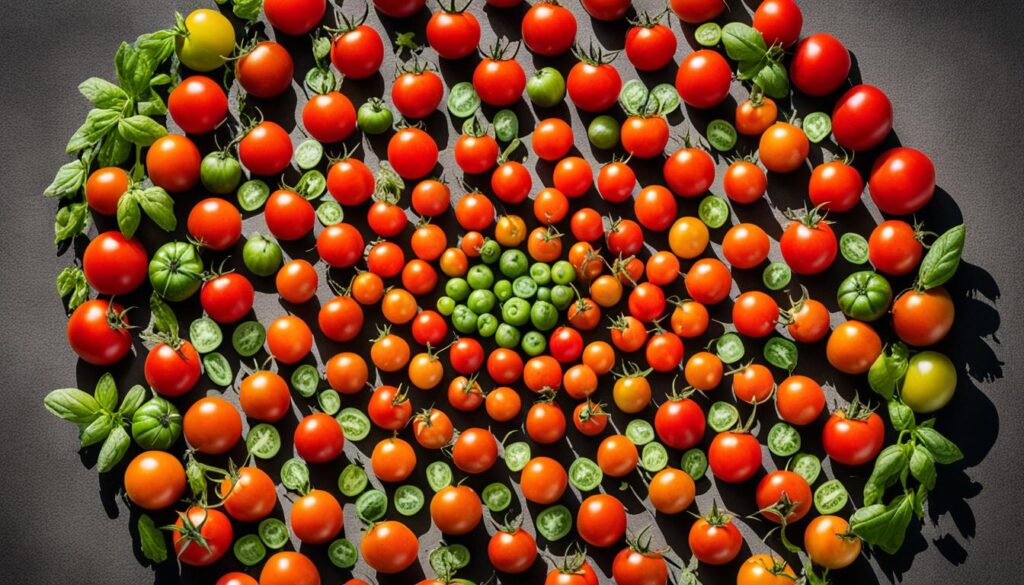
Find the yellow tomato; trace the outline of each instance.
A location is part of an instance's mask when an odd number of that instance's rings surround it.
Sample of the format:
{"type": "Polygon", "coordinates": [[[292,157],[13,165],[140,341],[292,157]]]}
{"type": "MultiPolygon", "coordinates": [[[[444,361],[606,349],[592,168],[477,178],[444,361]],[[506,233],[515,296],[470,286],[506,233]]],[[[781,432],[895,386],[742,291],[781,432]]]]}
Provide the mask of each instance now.
{"type": "Polygon", "coordinates": [[[185,21],[184,27],[176,41],[176,52],[182,63],[190,69],[201,72],[211,71],[223,65],[235,50],[235,32],[229,20],[217,11],[209,9],[198,9],[189,14],[185,21]]]}
{"type": "Polygon", "coordinates": [[[941,353],[933,351],[923,351],[910,358],[909,367],[902,388],[902,400],[914,411],[920,413],[929,413],[937,411],[948,403],[952,398],[957,386],[957,373],[954,365],[948,357],[941,353]]]}
{"type": "Polygon", "coordinates": [[[495,228],[495,240],[503,246],[509,248],[519,246],[526,238],[528,233],[525,222],[519,215],[505,215],[499,218],[495,228]]]}
{"type": "Polygon", "coordinates": [[[669,234],[669,245],[673,253],[683,259],[692,259],[702,254],[709,242],[709,232],[707,226],[698,218],[688,216],[677,219],[670,229],[669,234]]]}

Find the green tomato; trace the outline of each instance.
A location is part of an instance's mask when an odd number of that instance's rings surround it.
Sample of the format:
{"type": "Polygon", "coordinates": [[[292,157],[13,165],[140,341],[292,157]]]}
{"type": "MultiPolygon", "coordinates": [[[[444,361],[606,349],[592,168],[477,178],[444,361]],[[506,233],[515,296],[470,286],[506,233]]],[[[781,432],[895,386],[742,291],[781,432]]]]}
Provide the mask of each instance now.
{"type": "Polygon", "coordinates": [[[540,300],[533,304],[531,308],[530,317],[531,322],[535,328],[541,331],[547,331],[553,329],[557,323],[559,313],[555,306],[549,302],[540,300]]]}
{"type": "Polygon", "coordinates": [[[201,282],[203,270],[203,263],[198,251],[194,245],[184,242],[167,242],[157,250],[149,264],[148,270],[149,278],[154,290],[169,301],[182,301],[194,295],[199,289],[201,282]]]}
{"type": "Polygon", "coordinates": [[[167,450],[176,442],[182,431],[182,418],[177,408],[170,402],[158,396],[154,396],[136,410],[132,417],[131,430],[132,437],[141,448],[148,450],[167,450]]]}
{"type": "Polygon", "coordinates": [[[575,269],[571,263],[565,260],[558,260],[551,268],[551,279],[555,284],[562,285],[567,285],[575,281],[576,277],[576,273],[575,269]]]}
{"type": "Polygon", "coordinates": [[[508,279],[503,279],[498,281],[494,284],[493,291],[499,301],[504,302],[513,296],[512,284],[508,279]]]}
{"type": "Polygon", "coordinates": [[[552,289],[546,286],[541,286],[537,288],[536,297],[540,301],[550,302],[552,289]]]}
{"type": "Polygon", "coordinates": [[[372,135],[378,135],[384,133],[392,127],[394,122],[394,116],[392,112],[383,101],[378,98],[372,98],[360,106],[357,113],[357,124],[364,133],[372,135]]]}
{"type": "Polygon", "coordinates": [[[517,249],[510,249],[502,253],[499,263],[499,269],[503,275],[513,279],[526,274],[529,268],[529,261],[525,253],[517,249]]]}
{"type": "Polygon", "coordinates": [[[479,316],[477,322],[477,331],[480,336],[484,337],[488,337],[495,335],[496,331],[499,326],[499,320],[493,315],[489,313],[485,313],[480,315],[479,316]]]}
{"type": "Polygon", "coordinates": [[[239,161],[226,151],[215,151],[205,156],[201,163],[201,182],[206,189],[215,194],[226,194],[234,192],[241,181],[242,175],[242,169],[239,161]]]}
{"type": "Polygon", "coordinates": [[[923,351],[913,356],[909,361],[909,368],[903,383],[901,394],[903,401],[914,411],[920,413],[932,413],[946,405],[952,398],[957,386],[957,375],[955,367],[951,360],[943,354],[935,351],[923,351]]]}
{"type": "Polygon", "coordinates": [[[452,298],[448,296],[442,296],[437,300],[436,307],[438,312],[444,316],[451,316],[453,313],[457,302],[452,298]]]}
{"type": "Polygon", "coordinates": [[[508,348],[514,348],[519,344],[521,335],[518,329],[506,323],[502,323],[498,325],[495,334],[495,342],[499,347],[508,348]]]}
{"type": "Polygon", "coordinates": [[[489,290],[484,289],[482,290],[476,290],[472,292],[467,300],[468,307],[475,313],[479,315],[486,313],[490,313],[493,309],[496,303],[496,297],[494,293],[489,290]]]}
{"type": "Polygon", "coordinates": [[[469,269],[466,279],[470,287],[475,290],[488,289],[492,287],[494,283],[494,275],[492,270],[488,267],[484,265],[475,265],[469,269]]]}
{"type": "Polygon", "coordinates": [[[888,281],[881,275],[872,271],[859,271],[850,275],[840,284],[837,294],[837,301],[843,313],[852,318],[863,321],[874,321],[884,315],[892,299],[892,290],[888,281]]]}
{"type": "Polygon", "coordinates": [[[493,264],[498,261],[502,253],[500,244],[496,240],[487,239],[480,249],[480,257],[483,262],[488,265],[493,264]]]}
{"type": "Polygon", "coordinates": [[[459,277],[455,277],[448,280],[445,285],[445,294],[453,299],[457,302],[464,302],[470,293],[470,286],[466,279],[459,277]]]}
{"type": "Polygon", "coordinates": [[[528,96],[533,103],[541,107],[548,108],[556,106],[563,101],[566,93],[566,83],[562,74],[556,69],[552,67],[543,67],[535,72],[527,82],[526,91],[528,96]]]}
{"type": "Polygon", "coordinates": [[[539,355],[545,351],[547,342],[543,335],[536,331],[530,331],[523,336],[521,346],[522,350],[529,356],[535,356],[539,355]]]}
{"type": "Polygon", "coordinates": [[[452,326],[459,332],[465,334],[469,334],[476,331],[478,318],[477,314],[465,305],[457,305],[454,310],[451,316],[452,326]]]}
{"type": "Polygon", "coordinates": [[[551,288],[551,297],[550,302],[560,311],[568,309],[574,299],[574,292],[571,287],[564,285],[557,285],[551,288]]]}
{"type": "Polygon", "coordinates": [[[539,285],[546,285],[551,283],[552,279],[551,272],[551,267],[547,264],[542,262],[538,262],[531,265],[529,271],[530,277],[539,285]]]}
{"type": "Polygon", "coordinates": [[[620,127],[617,121],[611,115],[600,115],[593,119],[589,125],[587,133],[590,141],[595,147],[606,150],[614,148],[618,144],[620,135],[620,127]]]}
{"type": "Polygon", "coordinates": [[[502,320],[508,324],[516,327],[525,325],[530,320],[531,306],[529,302],[521,298],[515,297],[505,302],[502,306],[502,320]]]}
{"type": "Polygon", "coordinates": [[[218,11],[209,9],[198,9],[189,14],[184,20],[184,30],[175,38],[175,49],[181,62],[190,69],[200,72],[209,72],[222,66],[235,49],[235,31],[229,20],[218,11]]]}
{"type": "Polygon", "coordinates": [[[243,248],[243,261],[247,269],[255,275],[265,277],[276,273],[283,261],[283,256],[281,248],[275,241],[256,233],[247,240],[243,248]]]}

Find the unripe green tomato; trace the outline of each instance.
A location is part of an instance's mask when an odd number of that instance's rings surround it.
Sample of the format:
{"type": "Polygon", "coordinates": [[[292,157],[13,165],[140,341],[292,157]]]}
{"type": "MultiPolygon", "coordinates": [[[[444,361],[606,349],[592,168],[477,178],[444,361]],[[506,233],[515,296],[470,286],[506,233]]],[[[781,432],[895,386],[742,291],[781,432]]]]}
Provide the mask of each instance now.
{"type": "Polygon", "coordinates": [[[957,375],[955,367],[951,360],[943,354],[935,351],[924,351],[913,356],[909,362],[909,368],[903,384],[902,393],[903,401],[914,411],[920,413],[931,413],[943,408],[952,398],[957,386],[957,375]]]}

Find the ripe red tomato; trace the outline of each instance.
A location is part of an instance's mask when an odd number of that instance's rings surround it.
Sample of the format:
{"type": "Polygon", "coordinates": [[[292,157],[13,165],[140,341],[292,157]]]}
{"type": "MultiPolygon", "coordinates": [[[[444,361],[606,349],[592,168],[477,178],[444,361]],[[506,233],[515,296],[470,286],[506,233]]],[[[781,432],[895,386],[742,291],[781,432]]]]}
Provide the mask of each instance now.
{"type": "Polygon", "coordinates": [[[313,489],[293,502],[290,512],[289,521],[292,531],[304,544],[324,544],[334,539],[342,531],[344,518],[342,507],[334,496],[325,490],[313,489]]]}
{"type": "Polygon", "coordinates": [[[395,107],[404,117],[412,119],[424,118],[436,110],[443,96],[444,90],[444,85],[439,75],[432,70],[417,68],[410,70],[404,70],[393,82],[391,90],[391,100],[395,107]]]}
{"type": "Polygon", "coordinates": [[[455,12],[447,10],[442,6],[440,10],[433,13],[426,27],[426,35],[428,43],[442,58],[451,59],[458,59],[475,52],[479,44],[481,33],[481,28],[478,20],[470,11],[455,12]]]}
{"type": "Polygon", "coordinates": [[[482,346],[476,339],[463,337],[456,340],[449,349],[449,358],[453,369],[460,374],[465,375],[469,375],[475,373],[483,365],[484,359],[484,351],[482,346]]]}
{"type": "Polygon", "coordinates": [[[279,125],[270,121],[265,121],[252,128],[240,142],[238,146],[239,157],[242,164],[253,174],[263,176],[270,176],[277,175],[290,165],[293,152],[291,140],[287,132],[279,125]]]}
{"type": "Polygon", "coordinates": [[[438,156],[438,145],[431,136],[421,129],[413,127],[399,129],[389,141],[387,151],[387,159],[394,169],[402,178],[410,180],[422,178],[430,173],[437,164],[438,156]]]}
{"type": "Polygon", "coordinates": [[[807,37],[798,44],[790,65],[790,78],[797,90],[811,96],[824,96],[837,90],[847,79],[851,66],[850,54],[844,45],[834,37],[826,33],[818,33],[807,37]]]}
{"type": "Polygon", "coordinates": [[[915,149],[904,147],[897,147],[883,153],[877,158],[871,171],[868,186],[873,201],[883,213],[895,215],[907,215],[917,212],[931,200],[935,190],[935,169],[930,157],[915,149]]]}
{"type": "Polygon", "coordinates": [[[98,234],[87,246],[83,256],[83,271],[88,282],[98,293],[106,295],[124,295],[134,290],[147,278],[148,258],[143,245],[135,238],[125,238],[117,229],[98,234]]]}
{"type": "Polygon", "coordinates": [[[819,206],[828,211],[841,212],[850,210],[859,202],[864,186],[864,182],[858,171],[852,165],[840,160],[834,160],[815,167],[811,175],[808,190],[809,198],[814,206],[819,206]]]}
{"type": "Polygon", "coordinates": [[[778,44],[787,49],[796,42],[799,38],[803,22],[803,18],[801,10],[793,0],[764,0],[754,12],[752,27],[761,32],[765,42],[769,46],[778,44]]]}
{"type": "Polygon", "coordinates": [[[314,563],[306,556],[300,553],[291,551],[277,552],[267,560],[260,573],[259,585],[321,585],[320,575],[314,563]]]}
{"type": "Polygon", "coordinates": [[[838,325],[832,332],[828,340],[826,348],[826,355],[830,364],[839,371],[849,374],[859,374],[867,372],[882,350],[881,338],[871,326],[859,321],[850,320],[838,325]]]}
{"type": "Polygon", "coordinates": [[[175,521],[175,526],[180,529],[173,532],[174,547],[179,561],[183,564],[194,566],[205,566],[215,563],[230,549],[234,537],[231,522],[224,513],[216,509],[193,506],[175,521]],[[189,528],[185,528],[186,517],[189,528]]]}
{"type": "Polygon", "coordinates": [[[758,136],[778,120],[778,106],[772,99],[765,96],[759,98],[747,99],[737,106],[735,117],[737,131],[741,134],[749,136],[758,136]]]}
{"type": "Polygon", "coordinates": [[[267,327],[266,338],[266,345],[269,352],[277,361],[287,364],[296,363],[309,354],[313,340],[311,331],[304,320],[294,315],[286,315],[276,319],[267,327]]]}
{"type": "Polygon", "coordinates": [[[364,24],[360,24],[348,30],[343,31],[334,38],[331,51],[331,62],[343,76],[355,79],[365,79],[377,73],[383,61],[384,53],[384,46],[380,36],[373,28],[364,24]]]}
{"type": "Polygon", "coordinates": [[[726,431],[717,434],[712,441],[708,451],[709,465],[716,479],[730,483],[738,483],[746,481],[753,477],[761,467],[761,446],[756,438],[745,432],[726,431]]]}
{"type": "Polygon", "coordinates": [[[649,323],[659,318],[664,312],[666,304],[665,294],[662,288],[649,282],[644,282],[636,286],[629,296],[628,303],[630,314],[637,319],[644,323],[649,323]]]}
{"type": "Polygon", "coordinates": [[[201,376],[200,357],[190,342],[179,339],[180,346],[174,347],[162,342],[153,347],[146,356],[144,368],[145,379],[155,392],[164,396],[173,397],[180,396],[191,390],[201,376]]]}
{"type": "Polygon", "coordinates": [[[645,187],[638,193],[634,202],[634,212],[640,224],[651,231],[663,231],[669,228],[677,217],[677,205],[674,194],[662,185],[650,185],[645,187]]]}
{"type": "Polygon", "coordinates": [[[711,305],[719,303],[728,297],[732,282],[731,273],[724,263],[714,258],[703,258],[694,263],[686,274],[685,283],[688,295],[694,300],[704,305],[711,305]]]}
{"type": "Polygon", "coordinates": [[[519,48],[517,44],[510,56],[508,46],[497,46],[493,53],[487,56],[478,63],[473,73],[472,83],[480,98],[484,103],[499,107],[508,106],[520,99],[526,86],[526,76],[522,66],[514,59],[519,48]]]}
{"type": "Polygon", "coordinates": [[[486,172],[495,166],[500,153],[497,141],[489,135],[485,134],[478,136],[463,134],[457,139],[454,149],[454,155],[456,162],[463,172],[469,174],[478,174],[486,172]]]}
{"type": "Polygon", "coordinates": [[[804,343],[815,343],[823,338],[828,332],[830,324],[830,314],[822,302],[813,299],[803,298],[796,302],[788,312],[787,317],[789,321],[787,329],[794,340],[804,343]]]}
{"type": "Polygon", "coordinates": [[[241,418],[237,410],[230,402],[216,396],[208,396],[202,398],[189,407],[183,418],[184,436],[190,447],[201,453],[213,455],[218,455],[230,451],[241,438],[242,428],[241,418]]]}
{"type": "Polygon", "coordinates": [[[818,418],[825,405],[825,395],[820,385],[811,378],[801,375],[790,375],[777,386],[775,397],[777,410],[781,419],[795,425],[804,425],[809,424],[818,418]]]}
{"type": "Polygon", "coordinates": [[[250,281],[242,275],[235,272],[230,272],[214,277],[203,284],[200,294],[201,305],[208,316],[218,323],[225,324],[234,323],[247,314],[252,308],[254,300],[254,288],[250,281]]]}
{"type": "Polygon", "coordinates": [[[661,552],[653,550],[634,542],[630,544],[616,555],[612,567],[612,574],[616,584],[621,585],[664,585],[668,583],[668,565],[661,552]]]}
{"type": "Polygon", "coordinates": [[[731,515],[720,513],[716,503],[710,514],[698,519],[691,527],[688,537],[688,543],[694,555],[700,562],[711,565],[723,565],[732,561],[738,554],[743,544],[743,537],[733,522],[731,515]]]}
{"type": "Polygon", "coordinates": [[[225,250],[233,246],[241,238],[242,224],[241,215],[236,207],[226,199],[211,197],[198,202],[188,214],[187,225],[190,235],[203,246],[215,250],[225,250]]]}
{"type": "Polygon", "coordinates": [[[527,168],[517,161],[506,161],[497,167],[491,175],[491,187],[496,197],[504,203],[515,204],[520,203],[526,199],[532,189],[532,179],[527,168]]]}
{"type": "Polygon", "coordinates": [[[670,448],[683,450],[691,448],[700,442],[704,436],[706,425],[705,414],[699,404],[688,398],[670,398],[658,407],[654,420],[655,431],[660,441],[670,448]]]}
{"type": "Polygon", "coordinates": [[[313,138],[323,143],[330,143],[343,141],[351,135],[356,127],[356,111],[351,101],[343,94],[337,91],[332,91],[325,94],[315,95],[304,105],[302,116],[303,125],[313,138]]]}
{"type": "Polygon", "coordinates": [[[274,480],[265,472],[254,466],[244,466],[237,469],[236,474],[223,479],[219,486],[219,494],[224,500],[224,509],[233,519],[245,522],[254,522],[262,520],[271,514],[277,504],[277,494],[274,480]]]}
{"type": "Polygon", "coordinates": [[[488,544],[488,557],[491,564],[496,570],[504,573],[515,574],[521,573],[532,567],[538,555],[537,545],[533,537],[527,531],[510,524],[495,532],[488,544]]]}
{"type": "Polygon", "coordinates": [[[838,244],[836,236],[829,224],[813,212],[801,219],[792,221],[784,231],[780,241],[782,256],[794,273],[804,275],[820,273],[831,266],[838,253],[838,244]]]}
{"type": "Polygon", "coordinates": [[[577,31],[577,23],[575,17],[571,11],[561,5],[551,2],[543,1],[533,5],[523,16],[521,23],[522,37],[523,41],[532,52],[549,57],[559,55],[571,48],[576,39],[577,31]]]}
{"type": "Polygon", "coordinates": [[[480,428],[469,428],[460,433],[452,448],[452,458],[456,467],[466,473],[477,474],[485,472],[493,466],[498,456],[497,442],[494,436],[490,431],[480,428]]]}
{"type": "Polygon", "coordinates": [[[149,147],[146,157],[146,170],[153,184],[173,193],[187,190],[196,185],[200,177],[201,157],[199,151],[193,142],[185,136],[173,134],[169,134],[158,139],[149,147]]]}
{"type": "Polygon", "coordinates": [[[469,533],[478,526],[482,518],[482,505],[479,497],[473,489],[466,485],[449,485],[436,492],[430,501],[430,515],[433,522],[442,533],[452,535],[461,535],[469,533]]]}
{"type": "Polygon", "coordinates": [[[856,151],[868,150],[880,144],[891,132],[893,121],[893,110],[891,102],[884,92],[876,87],[860,83],[846,91],[837,102],[832,113],[832,124],[833,134],[837,143],[845,148],[856,151]]]}
{"type": "Polygon", "coordinates": [[[778,173],[790,173],[804,165],[809,153],[809,142],[803,130],[787,122],[776,122],[765,131],[761,136],[759,144],[758,155],[763,165],[770,171],[778,173]]]}
{"type": "Polygon", "coordinates": [[[865,464],[874,460],[884,444],[884,423],[879,415],[855,401],[845,409],[839,409],[831,414],[824,427],[822,437],[822,444],[829,457],[839,463],[852,466],[865,464]]]}
{"type": "Polygon", "coordinates": [[[914,227],[902,220],[887,220],[875,227],[870,235],[868,253],[871,264],[881,272],[892,275],[902,275],[907,274],[917,268],[923,256],[923,246],[914,227]]]}
{"type": "Polygon", "coordinates": [[[245,378],[240,385],[239,396],[239,401],[243,411],[247,417],[260,421],[272,423],[281,419],[289,410],[291,406],[291,396],[287,382],[281,376],[276,373],[264,370],[254,372],[245,378]]]}
{"type": "Polygon", "coordinates": [[[552,504],[561,498],[565,491],[568,481],[568,477],[563,465],[554,459],[547,457],[535,457],[529,461],[522,470],[520,484],[523,495],[527,501],[543,505],[552,504]]]}
{"type": "Polygon", "coordinates": [[[282,45],[273,41],[264,41],[257,44],[235,62],[235,76],[246,92],[257,98],[271,98],[281,94],[291,86],[294,65],[291,55],[282,45]]]}
{"type": "Polygon", "coordinates": [[[676,75],[675,86],[681,98],[686,104],[696,108],[705,109],[711,108],[724,101],[729,92],[732,76],[732,71],[728,63],[722,55],[715,51],[707,49],[702,49],[691,53],[684,58],[676,75]]]}
{"type": "Polygon", "coordinates": [[[94,365],[109,365],[117,362],[127,355],[131,347],[132,339],[124,307],[112,301],[94,299],[83,303],[75,309],[68,321],[66,334],[70,347],[82,360],[94,365]]]}
{"type": "Polygon", "coordinates": [[[625,533],[627,525],[627,518],[625,509],[622,503],[612,495],[604,494],[594,494],[583,500],[577,513],[576,529],[580,537],[591,546],[600,547],[608,547],[620,541],[625,533]]]}
{"type": "Polygon", "coordinates": [[[373,0],[374,7],[382,13],[393,18],[405,18],[410,16],[422,9],[427,0],[373,0]]]}
{"type": "Polygon", "coordinates": [[[405,392],[396,387],[388,385],[381,385],[374,391],[366,408],[367,414],[373,423],[386,430],[396,431],[404,427],[412,417],[412,405],[405,392]]]}
{"type": "MultiPolygon", "coordinates": [[[[594,19],[605,21],[616,21],[622,18],[631,6],[632,0],[580,0],[584,8],[594,19]]],[[[518,4],[520,0],[488,0],[488,2],[494,4],[497,2],[509,2],[513,5],[518,4]]]]}
{"type": "Polygon", "coordinates": [[[663,116],[630,116],[622,125],[620,138],[622,146],[631,156],[642,159],[653,158],[662,154],[668,142],[669,134],[669,125],[663,116]]]}
{"type": "Polygon", "coordinates": [[[773,332],[779,317],[779,306],[772,297],[761,291],[748,291],[740,295],[736,300],[733,306],[732,317],[737,330],[740,334],[756,338],[765,337],[773,332]]]}
{"type": "Polygon", "coordinates": [[[753,203],[763,197],[767,189],[767,177],[764,171],[756,164],[749,161],[739,160],[730,164],[723,176],[723,190],[729,199],[735,202],[745,204],[753,203]]]}
{"type": "Polygon", "coordinates": [[[709,154],[701,148],[685,147],[678,150],[668,157],[664,164],[663,173],[666,185],[677,195],[684,197],[695,197],[705,194],[713,183],[715,175],[715,163],[709,154]]]}
{"type": "Polygon", "coordinates": [[[723,239],[722,246],[723,254],[728,262],[735,268],[746,269],[752,268],[760,264],[767,258],[770,248],[770,238],[757,224],[741,223],[730,228],[723,239]]]}
{"type": "Polygon", "coordinates": [[[893,303],[892,311],[893,317],[893,330],[900,339],[913,346],[925,346],[932,345],[940,341],[949,333],[954,321],[954,305],[948,292],[942,287],[936,287],[923,292],[918,292],[912,289],[900,294],[893,303]]]}
{"type": "Polygon", "coordinates": [[[390,238],[395,236],[402,232],[408,223],[408,219],[403,209],[386,198],[382,198],[374,203],[367,212],[367,222],[369,226],[375,233],[383,238],[390,238]]]}
{"type": "Polygon", "coordinates": [[[389,520],[374,524],[371,528],[364,532],[360,544],[360,555],[371,568],[379,573],[392,574],[402,572],[416,561],[419,548],[419,543],[415,534],[405,525],[396,521],[389,520]]]}
{"type": "Polygon", "coordinates": [[[322,259],[331,266],[341,268],[351,266],[363,257],[364,241],[358,229],[349,224],[343,222],[326,227],[317,237],[317,251],[322,259]]]}
{"type": "Polygon", "coordinates": [[[684,22],[691,24],[698,24],[709,21],[715,18],[725,10],[726,6],[724,0],[669,0],[669,6],[676,15],[684,22]]]}
{"type": "Polygon", "coordinates": [[[314,413],[307,416],[300,421],[294,432],[294,440],[296,453],[304,460],[311,463],[324,463],[334,460],[341,454],[344,444],[344,435],[340,425],[333,417],[324,413],[314,413]]]}
{"type": "Polygon", "coordinates": [[[104,167],[92,172],[88,177],[85,187],[85,195],[88,205],[94,212],[104,215],[113,216],[117,211],[117,206],[121,196],[130,188],[131,180],[126,171],[118,167],[104,167]]]}
{"type": "Polygon", "coordinates": [[[563,120],[556,118],[547,118],[537,124],[532,135],[532,147],[537,156],[545,160],[553,161],[563,158],[573,146],[573,135],[571,127],[563,120]]]}
{"type": "Polygon", "coordinates": [[[794,472],[783,470],[778,470],[770,473],[761,479],[756,489],[756,501],[762,515],[772,522],[781,523],[782,519],[779,513],[766,510],[777,505],[792,506],[785,518],[786,523],[795,523],[802,519],[810,510],[812,502],[812,493],[806,479],[794,472]]]}
{"type": "Polygon", "coordinates": [[[598,174],[597,185],[598,192],[603,199],[612,203],[619,203],[625,201],[631,196],[637,181],[636,176],[631,167],[626,162],[614,161],[603,165],[598,174]]]}
{"type": "Polygon", "coordinates": [[[289,35],[296,36],[306,34],[320,23],[326,10],[326,0],[263,0],[263,11],[268,21],[276,29],[289,35]]]}
{"type": "Polygon", "coordinates": [[[625,46],[626,56],[636,69],[642,71],[656,71],[667,65],[672,60],[677,48],[677,41],[674,33],[669,26],[661,23],[659,17],[647,22],[641,22],[628,30],[626,35],[625,46]]]}
{"type": "Polygon", "coordinates": [[[139,454],[127,465],[124,475],[125,492],[131,502],[147,510],[159,510],[174,504],[184,492],[186,480],[184,467],[176,457],[164,451],[151,450],[139,454]]]}
{"type": "Polygon", "coordinates": [[[372,172],[362,161],[352,158],[344,158],[331,165],[327,175],[327,189],[336,200],[344,206],[354,206],[362,204],[373,195],[375,188],[375,179],[372,172]]]}
{"type": "Polygon", "coordinates": [[[578,62],[571,68],[566,80],[567,93],[574,105],[581,110],[588,112],[600,112],[606,110],[616,103],[622,86],[622,80],[616,68],[605,60],[606,56],[597,54],[594,59],[587,58],[578,62]]]}
{"type": "Polygon", "coordinates": [[[291,241],[301,239],[311,232],[316,219],[314,209],[311,203],[303,197],[291,191],[280,189],[272,194],[266,202],[264,212],[267,227],[274,236],[280,240],[291,241]]]}
{"type": "Polygon", "coordinates": [[[167,104],[169,114],[176,124],[187,134],[204,134],[212,131],[225,119],[228,109],[228,102],[226,94],[220,85],[208,77],[201,75],[193,75],[181,81],[169,94],[167,104]]]}

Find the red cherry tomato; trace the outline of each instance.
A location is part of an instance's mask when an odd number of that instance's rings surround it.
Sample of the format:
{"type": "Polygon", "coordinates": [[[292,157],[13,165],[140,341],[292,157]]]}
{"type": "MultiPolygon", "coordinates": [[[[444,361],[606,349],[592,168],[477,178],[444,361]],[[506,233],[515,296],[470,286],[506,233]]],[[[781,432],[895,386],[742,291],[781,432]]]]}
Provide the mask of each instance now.
{"type": "Polygon", "coordinates": [[[837,143],[845,148],[856,151],[868,150],[880,144],[891,132],[893,121],[893,110],[891,102],[884,92],[873,86],[862,84],[849,88],[840,98],[833,109],[832,124],[833,134],[837,143]]]}

